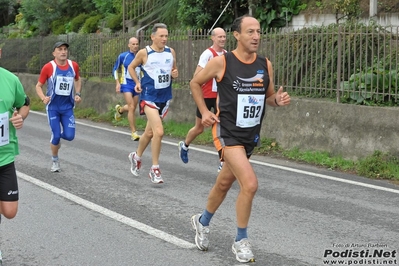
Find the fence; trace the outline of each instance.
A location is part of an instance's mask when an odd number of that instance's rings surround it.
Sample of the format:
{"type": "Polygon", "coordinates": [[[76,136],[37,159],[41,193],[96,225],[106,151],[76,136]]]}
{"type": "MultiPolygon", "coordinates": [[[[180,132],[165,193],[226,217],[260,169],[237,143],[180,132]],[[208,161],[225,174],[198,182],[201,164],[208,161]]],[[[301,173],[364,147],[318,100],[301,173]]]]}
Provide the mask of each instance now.
{"type": "MultiPolygon", "coordinates": [[[[309,97],[326,97],[335,99],[339,102],[349,102],[361,104],[382,104],[396,106],[398,102],[399,74],[399,27],[381,27],[377,25],[361,25],[332,25],[324,27],[306,28],[299,30],[272,29],[262,32],[259,53],[268,57],[272,61],[274,69],[274,78],[276,86],[282,86],[293,95],[309,97]]],[[[0,40],[0,47],[2,51],[1,66],[11,71],[38,74],[42,66],[52,58],[52,45],[58,40],[68,41],[70,45],[70,58],[77,61],[81,68],[81,75],[86,78],[112,79],[112,68],[118,54],[127,49],[127,43],[130,36],[126,34],[108,34],[100,33],[85,35],[75,34],[59,36],[53,36],[24,39],[8,39],[0,40]]],[[[207,31],[177,30],[169,30],[168,46],[175,48],[180,77],[175,82],[182,84],[187,84],[191,78],[201,53],[211,42],[207,31]]],[[[150,32],[140,32],[139,38],[141,47],[151,43],[150,32]]],[[[226,50],[233,50],[236,44],[231,32],[227,32],[227,41],[225,46],[226,50]]]]}

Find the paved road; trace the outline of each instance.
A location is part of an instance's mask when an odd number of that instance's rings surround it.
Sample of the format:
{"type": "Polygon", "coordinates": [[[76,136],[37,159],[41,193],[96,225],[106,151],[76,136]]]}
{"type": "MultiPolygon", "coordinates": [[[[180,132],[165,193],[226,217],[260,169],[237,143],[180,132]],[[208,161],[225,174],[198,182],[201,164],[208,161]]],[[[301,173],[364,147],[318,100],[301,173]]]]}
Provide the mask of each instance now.
{"type": "MultiPolygon", "coordinates": [[[[147,176],[147,170],[151,166],[149,149],[144,153],[142,177],[131,176],[127,155],[137,147],[137,142],[130,141],[128,130],[81,120],[77,126],[77,136],[73,142],[63,142],[60,154],[62,173],[50,173],[49,129],[44,115],[32,112],[19,132],[21,152],[16,161],[20,185],[20,210],[15,220],[3,219],[0,229],[4,265],[172,265],[176,266],[197,265],[239,265],[230,251],[235,231],[235,198],[239,189],[235,185],[211,222],[211,245],[208,252],[201,252],[195,248],[190,221],[190,216],[203,210],[208,192],[214,181],[218,164],[216,153],[212,147],[191,147],[190,162],[185,166],[177,156],[177,140],[167,138],[163,145],[160,162],[165,185],[152,185],[147,176]]],[[[393,260],[390,265],[397,265],[396,257],[399,246],[399,187],[380,181],[372,181],[364,178],[263,157],[253,157],[253,163],[259,179],[259,189],[255,199],[249,230],[249,235],[254,247],[256,262],[251,265],[291,266],[310,265],[328,265],[325,260],[332,259],[342,260],[346,264],[359,265],[362,258],[367,265],[377,265],[383,261],[393,260]]]]}

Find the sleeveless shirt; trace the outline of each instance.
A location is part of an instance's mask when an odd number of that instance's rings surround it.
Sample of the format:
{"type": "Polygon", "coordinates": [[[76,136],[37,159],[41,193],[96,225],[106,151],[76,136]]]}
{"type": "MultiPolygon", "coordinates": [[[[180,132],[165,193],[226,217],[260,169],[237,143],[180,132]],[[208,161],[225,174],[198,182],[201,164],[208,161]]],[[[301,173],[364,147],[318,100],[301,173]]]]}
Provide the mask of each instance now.
{"type": "Polygon", "coordinates": [[[143,75],[141,81],[141,85],[142,91],[140,95],[140,100],[150,101],[157,103],[162,103],[166,102],[172,98],[172,79],[171,74],[174,62],[173,61],[173,56],[169,47],[165,46],[164,51],[160,52],[153,51],[150,46],[146,46],[147,54],[147,61],[142,67],[143,75]]]}
{"type": "MultiPolygon", "coordinates": [[[[203,68],[206,66],[207,62],[211,60],[213,58],[221,55],[227,53],[227,51],[223,49],[222,52],[217,52],[212,48],[214,47],[209,47],[201,54],[198,65],[203,68]],[[203,62],[205,61],[206,63],[203,62]]],[[[216,80],[213,78],[208,81],[202,85],[202,89],[204,98],[212,98],[212,99],[217,97],[217,85],[216,80]]]]}
{"type": "Polygon", "coordinates": [[[65,110],[73,108],[75,104],[74,97],[74,87],[75,71],[72,64],[72,60],[67,59],[68,67],[65,71],[58,67],[54,60],[50,61],[50,63],[53,67],[53,72],[52,76],[48,78],[47,83],[47,93],[46,95],[51,97],[50,101],[46,107],[46,109],[51,110],[65,110]]]}
{"type": "Polygon", "coordinates": [[[220,122],[214,124],[212,130],[216,148],[219,150],[225,146],[243,145],[247,147],[255,147],[260,139],[259,135],[263,118],[265,113],[266,93],[270,82],[266,58],[256,54],[255,60],[251,63],[243,63],[235,56],[234,52],[229,52],[224,55],[225,63],[225,71],[222,79],[218,81],[218,94],[217,103],[220,122]]]}

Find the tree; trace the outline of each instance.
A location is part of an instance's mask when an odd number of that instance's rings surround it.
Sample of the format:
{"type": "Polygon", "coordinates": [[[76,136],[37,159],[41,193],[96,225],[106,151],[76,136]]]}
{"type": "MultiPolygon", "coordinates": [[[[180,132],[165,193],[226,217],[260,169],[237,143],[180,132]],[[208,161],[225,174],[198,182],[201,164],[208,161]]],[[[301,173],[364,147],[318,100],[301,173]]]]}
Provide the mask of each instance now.
{"type": "Polygon", "coordinates": [[[14,18],[17,12],[17,10],[19,7],[19,5],[16,0],[0,0],[0,27],[8,25],[14,22],[14,18]]]}
{"type": "Polygon", "coordinates": [[[247,0],[239,0],[233,1],[223,0],[219,1],[205,0],[179,0],[178,16],[178,20],[183,26],[191,28],[208,29],[212,27],[218,17],[221,16],[217,23],[217,26],[226,28],[231,26],[231,24],[235,17],[243,15],[248,13],[248,7],[247,0]],[[223,13],[223,9],[227,6],[226,10],[223,13]]]}
{"type": "Polygon", "coordinates": [[[238,0],[229,2],[228,0],[223,0],[219,2],[210,0],[182,0],[179,2],[178,17],[179,21],[186,27],[207,29],[211,28],[215,21],[223,11],[227,4],[227,8],[218,21],[218,26],[226,28],[230,27],[232,22],[235,18],[249,13],[258,18],[260,21],[262,28],[275,27],[284,27],[292,18],[292,16],[298,14],[302,10],[306,8],[306,4],[301,4],[300,0],[277,0],[273,1],[267,0],[238,0]]]}
{"type": "Polygon", "coordinates": [[[81,13],[90,12],[95,8],[94,3],[90,0],[22,0],[21,5],[20,12],[22,13],[24,21],[32,28],[37,29],[38,33],[42,35],[46,35],[50,32],[51,22],[61,19],[73,18],[81,13]]]}

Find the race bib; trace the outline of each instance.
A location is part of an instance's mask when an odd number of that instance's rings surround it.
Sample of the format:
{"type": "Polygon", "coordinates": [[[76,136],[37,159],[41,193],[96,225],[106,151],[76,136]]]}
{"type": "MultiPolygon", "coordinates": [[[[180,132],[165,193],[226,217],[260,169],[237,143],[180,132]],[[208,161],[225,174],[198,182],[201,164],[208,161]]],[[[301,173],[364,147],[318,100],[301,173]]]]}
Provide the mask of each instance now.
{"type": "Polygon", "coordinates": [[[257,95],[239,94],[237,101],[237,115],[236,126],[242,128],[246,128],[253,127],[261,123],[261,116],[263,112],[265,97],[265,95],[257,95]]]}
{"type": "Polygon", "coordinates": [[[74,79],[73,77],[57,76],[57,79],[55,89],[55,93],[58,95],[65,96],[69,96],[71,93],[73,86],[74,79]]]}
{"type": "Polygon", "coordinates": [[[9,113],[8,112],[0,114],[0,146],[3,146],[9,144],[9,113]]]}
{"type": "Polygon", "coordinates": [[[155,89],[163,89],[169,87],[171,82],[171,77],[170,73],[165,71],[161,69],[161,70],[156,71],[156,75],[154,79],[154,83],[155,89]]]}

